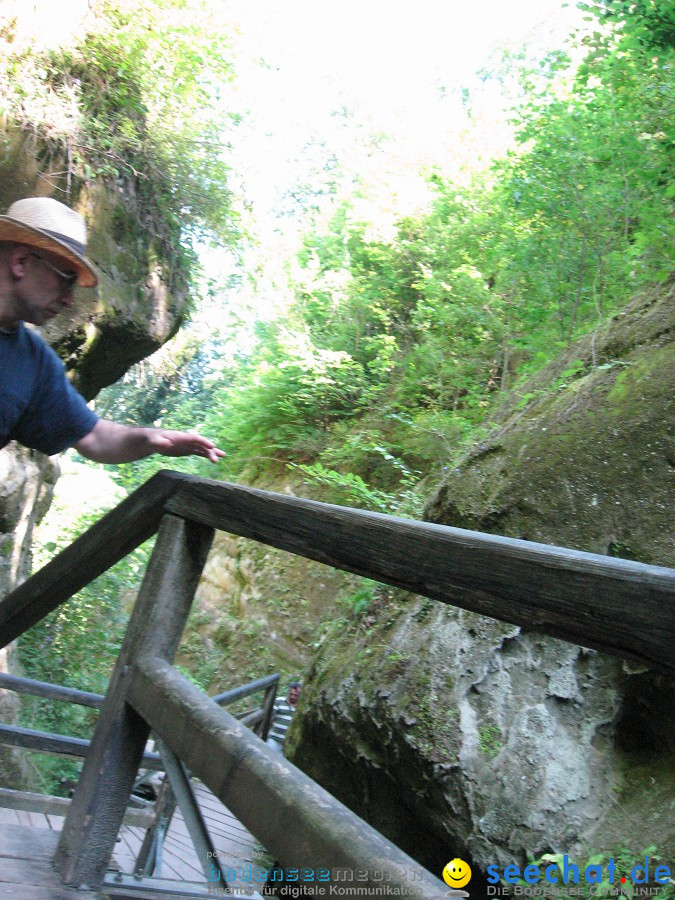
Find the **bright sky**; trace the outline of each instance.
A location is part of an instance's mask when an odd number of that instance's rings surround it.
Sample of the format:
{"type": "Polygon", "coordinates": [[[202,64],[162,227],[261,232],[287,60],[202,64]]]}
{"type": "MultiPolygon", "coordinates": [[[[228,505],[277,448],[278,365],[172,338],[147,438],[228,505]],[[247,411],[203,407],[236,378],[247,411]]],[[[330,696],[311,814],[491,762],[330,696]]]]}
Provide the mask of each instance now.
{"type": "Polygon", "coordinates": [[[518,47],[536,34],[539,46],[551,46],[550,34],[566,34],[581,15],[573,5],[564,8],[562,0],[353,0],[336,3],[321,0],[233,0],[226,7],[241,29],[238,95],[251,114],[234,143],[242,155],[251,199],[262,206],[268,204],[313,162],[306,143],[322,140],[341,155],[366,137],[365,132],[384,132],[393,136],[386,150],[414,175],[415,163],[428,163],[458,152],[458,129],[463,119],[458,87],[474,84],[474,72],[487,63],[490,52],[501,46],[518,47]],[[333,114],[343,106],[355,114],[349,124],[333,114]]]}
{"type": "Polygon", "coordinates": [[[430,196],[420,168],[435,165],[454,176],[466,162],[474,163],[503,147],[507,137],[496,84],[480,84],[474,73],[489,62],[490,53],[502,47],[520,48],[526,42],[543,50],[558,46],[582,16],[573,3],[566,7],[561,0],[342,0],[226,0],[219,13],[239,27],[236,43],[234,106],[247,115],[233,134],[232,164],[253,215],[271,288],[258,298],[258,315],[284,305],[282,264],[292,255],[299,220],[289,220],[288,211],[298,213],[287,193],[299,184],[318,186],[326,179],[323,164],[334,153],[342,166],[342,187],[348,189],[356,172],[367,182],[369,194],[356,214],[373,222],[379,217],[378,234],[383,234],[398,215],[415,212],[430,196]],[[480,124],[469,132],[459,88],[469,86],[476,101],[475,117],[480,124]],[[390,136],[374,148],[371,135],[379,133],[390,136]],[[337,114],[342,108],[350,111],[348,116],[337,114]]]}

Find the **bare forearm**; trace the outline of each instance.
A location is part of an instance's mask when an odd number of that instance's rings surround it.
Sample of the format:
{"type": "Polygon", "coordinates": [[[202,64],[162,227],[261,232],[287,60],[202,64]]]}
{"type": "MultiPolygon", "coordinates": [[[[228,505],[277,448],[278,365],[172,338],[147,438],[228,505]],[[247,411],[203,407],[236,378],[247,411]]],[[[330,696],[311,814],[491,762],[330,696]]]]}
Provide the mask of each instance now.
{"type": "Polygon", "coordinates": [[[75,445],[79,452],[86,457],[100,463],[109,463],[113,464],[129,462],[144,458],[154,452],[150,438],[152,429],[141,427],[126,426],[106,420],[100,420],[92,431],[75,445]]]}
{"type": "Polygon", "coordinates": [[[82,455],[99,463],[117,464],[135,461],[156,453],[174,457],[190,455],[197,455],[205,457],[215,462],[224,455],[211,441],[199,435],[137,426],[127,426],[101,419],[90,433],[80,440],[75,446],[82,455]]]}

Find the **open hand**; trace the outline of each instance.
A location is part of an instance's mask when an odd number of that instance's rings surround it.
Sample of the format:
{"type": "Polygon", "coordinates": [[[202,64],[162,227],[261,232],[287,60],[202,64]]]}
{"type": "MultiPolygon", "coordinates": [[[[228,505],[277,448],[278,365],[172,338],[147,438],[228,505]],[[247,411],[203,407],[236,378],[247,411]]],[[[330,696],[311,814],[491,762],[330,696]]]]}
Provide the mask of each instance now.
{"type": "Polygon", "coordinates": [[[215,463],[225,455],[224,451],[220,450],[212,441],[200,435],[193,433],[159,429],[150,433],[149,438],[154,452],[171,457],[179,457],[191,455],[196,455],[204,457],[215,463]]]}

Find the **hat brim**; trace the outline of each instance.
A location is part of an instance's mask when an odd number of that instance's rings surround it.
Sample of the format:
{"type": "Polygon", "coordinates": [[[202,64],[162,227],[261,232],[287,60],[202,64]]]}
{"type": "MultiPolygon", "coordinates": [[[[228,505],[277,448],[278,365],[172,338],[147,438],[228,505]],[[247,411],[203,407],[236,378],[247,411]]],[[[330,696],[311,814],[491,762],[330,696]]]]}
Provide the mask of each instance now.
{"type": "Polygon", "coordinates": [[[78,275],[77,284],[82,287],[95,287],[98,283],[98,278],[92,263],[84,257],[74,252],[68,246],[57,239],[40,231],[6,216],[0,216],[0,241],[10,241],[35,246],[53,253],[72,264],[78,275]]]}

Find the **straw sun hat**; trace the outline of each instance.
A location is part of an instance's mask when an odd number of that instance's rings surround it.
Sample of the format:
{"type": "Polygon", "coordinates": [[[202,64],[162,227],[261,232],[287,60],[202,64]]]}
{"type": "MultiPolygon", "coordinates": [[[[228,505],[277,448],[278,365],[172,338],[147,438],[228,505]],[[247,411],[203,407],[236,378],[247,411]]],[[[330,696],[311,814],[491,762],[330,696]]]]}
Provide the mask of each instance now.
{"type": "Polygon", "coordinates": [[[23,199],[15,202],[9,208],[6,215],[0,217],[0,241],[10,241],[37,247],[51,252],[70,262],[78,274],[77,284],[84,287],[94,287],[98,281],[94,268],[85,256],[86,244],[86,229],[85,220],[80,214],[56,200],[50,198],[40,197],[23,199]]]}

